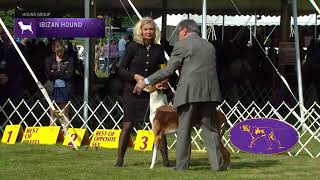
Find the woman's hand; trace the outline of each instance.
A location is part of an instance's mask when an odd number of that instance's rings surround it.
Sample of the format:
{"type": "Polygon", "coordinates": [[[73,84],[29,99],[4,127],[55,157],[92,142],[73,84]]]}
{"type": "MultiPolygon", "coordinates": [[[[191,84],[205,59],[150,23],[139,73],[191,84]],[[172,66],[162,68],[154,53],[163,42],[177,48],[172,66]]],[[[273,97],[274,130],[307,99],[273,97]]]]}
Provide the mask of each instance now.
{"type": "Polygon", "coordinates": [[[145,88],[146,84],[145,85],[144,80],[139,80],[135,86],[133,92],[135,94],[136,94],[140,95],[142,90],[145,88]]]}
{"type": "Polygon", "coordinates": [[[137,82],[145,80],[144,79],[144,77],[138,74],[136,74],[135,73],[134,78],[136,81],[137,82]]]}

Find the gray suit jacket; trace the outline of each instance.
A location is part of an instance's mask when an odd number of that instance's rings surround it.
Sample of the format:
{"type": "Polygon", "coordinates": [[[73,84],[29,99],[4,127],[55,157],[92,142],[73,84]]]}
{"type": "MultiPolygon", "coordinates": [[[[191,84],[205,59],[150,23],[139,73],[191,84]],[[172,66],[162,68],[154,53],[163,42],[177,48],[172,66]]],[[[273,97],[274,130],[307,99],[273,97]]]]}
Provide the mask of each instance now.
{"type": "Polygon", "coordinates": [[[178,83],[176,92],[174,100],[174,106],[177,107],[188,103],[199,102],[216,101],[220,101],[221,97],[219,85],[217,76],[216,67],[216,61],[215,50],[212,44],[211,44],[196,34],[191,34],[190,36],[183,40],[178,41],[175,45],[169,61],[166,67],[159,70],[147,78],[150,84],[154,84],[170,76],[175,73],[175,70],[180,70],[180,78],[178,83]]]}

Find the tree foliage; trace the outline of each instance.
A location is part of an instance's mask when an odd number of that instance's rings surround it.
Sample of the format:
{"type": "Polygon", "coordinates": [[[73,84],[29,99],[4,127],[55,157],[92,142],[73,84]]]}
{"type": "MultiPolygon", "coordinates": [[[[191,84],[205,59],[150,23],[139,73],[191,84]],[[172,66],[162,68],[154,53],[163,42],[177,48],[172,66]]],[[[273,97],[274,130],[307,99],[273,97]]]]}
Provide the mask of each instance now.
{"type": "Polygon", "coordinates": [[[122,23],[122,27],[133,27],[139,20],[139,19],[136,15],[132,15],[134,16],[131,16],[131,19],[127,16],[123,16],[121,19],[122,23]],[[132,19],[132,21],[130,20],[132,19]]]}
{"type": "Polygon", "coordinates": [[[13,9],[5,11],[0,11],[0,16],[2,20],[7,27],[7,28],[11,28],[11,30],[14,26],[14,18],[15,10],[13,9]]]}

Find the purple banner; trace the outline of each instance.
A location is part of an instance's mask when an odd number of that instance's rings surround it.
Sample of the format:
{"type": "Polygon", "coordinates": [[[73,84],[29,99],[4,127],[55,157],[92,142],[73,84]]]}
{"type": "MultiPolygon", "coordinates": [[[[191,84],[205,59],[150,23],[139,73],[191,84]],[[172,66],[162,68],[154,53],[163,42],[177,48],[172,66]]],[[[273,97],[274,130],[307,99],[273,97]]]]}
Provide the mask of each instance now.
{"type": "Polygon", "coordinates": [[[284,152],[289,150],[295,146],[299,139],[299,135],[295,128],[289,124],[285,122],[276,119],[264,118],[259,118],[255,119],[251,119],[238,123],[231,129],[230,136],[231,142],[238,148],[242,151],[255,154],[275,154],[284,152]]]}
{"type": "Polygon", "coordinates": [[[24,38],[24,37],[29,38],[46,37],[53,38],[51,37],[62,38],[68,38],[83,37],[81,38],[90,37],[105,37],[105,23],[103,19],[89,18],[15,18],[15,37],[24,38]]]}

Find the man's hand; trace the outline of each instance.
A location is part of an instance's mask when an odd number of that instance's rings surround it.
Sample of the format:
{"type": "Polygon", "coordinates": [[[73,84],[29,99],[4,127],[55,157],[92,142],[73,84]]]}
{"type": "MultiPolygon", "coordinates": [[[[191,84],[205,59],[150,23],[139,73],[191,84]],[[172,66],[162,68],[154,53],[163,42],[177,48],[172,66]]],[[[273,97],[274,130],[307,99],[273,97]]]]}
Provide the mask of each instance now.
{"type": "Polygon", "coordinates": [[[168,88],[168,83],[167,85],[168,80],[164,80],[154,85],[158,90],[164,90],[168,88]]]}
{"type": "Polygon", "coordinates": [[[136,94],[140,95],[142,90],[143,89],[144,89],[146,85],[144,81],[145,80],[139,80],[135,86],[133,92],[135,94],[136,94]]]}

